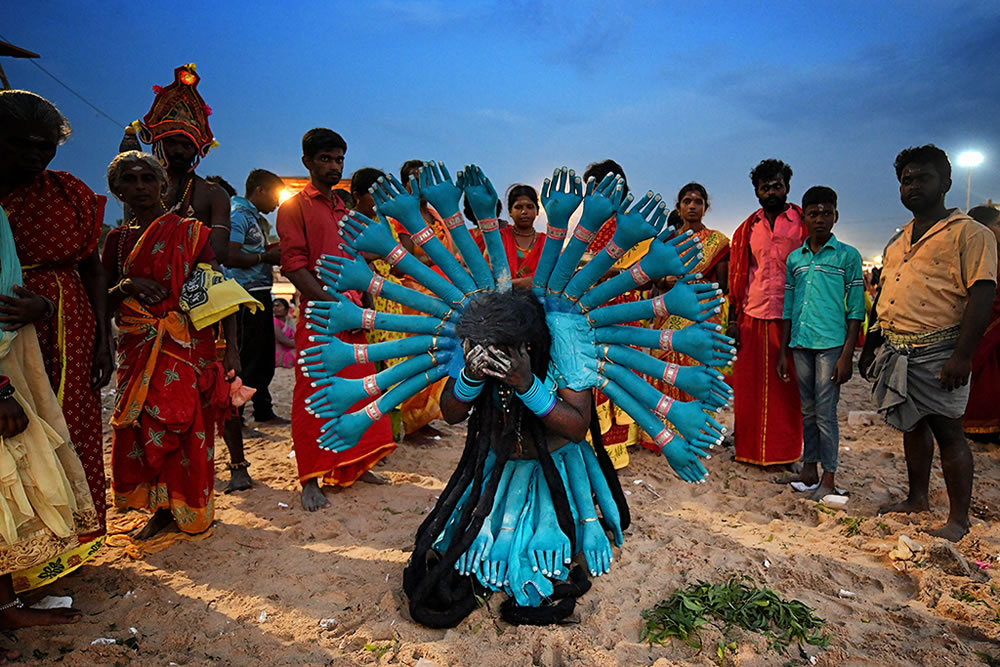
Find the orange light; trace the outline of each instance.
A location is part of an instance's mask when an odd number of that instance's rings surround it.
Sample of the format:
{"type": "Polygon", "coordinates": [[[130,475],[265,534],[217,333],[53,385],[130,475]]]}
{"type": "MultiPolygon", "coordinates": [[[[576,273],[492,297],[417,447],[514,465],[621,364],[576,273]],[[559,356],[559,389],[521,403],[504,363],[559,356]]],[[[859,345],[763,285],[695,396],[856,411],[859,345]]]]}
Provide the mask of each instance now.
{"type": "Polygon", "coordinates": [[[287,188],[283,188],[279,194],[279,203],[283,203],[294,195],[295,193],[287,188]]]}

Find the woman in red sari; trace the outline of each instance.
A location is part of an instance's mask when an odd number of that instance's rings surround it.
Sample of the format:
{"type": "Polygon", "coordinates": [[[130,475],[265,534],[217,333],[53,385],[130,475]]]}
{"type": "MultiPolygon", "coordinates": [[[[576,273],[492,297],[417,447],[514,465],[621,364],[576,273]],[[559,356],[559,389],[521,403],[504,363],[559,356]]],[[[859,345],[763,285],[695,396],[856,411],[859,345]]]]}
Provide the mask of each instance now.
{"type": "Polygon", "coordinates": [[[154,510],[154,515],[136,537],[145,540],[174,521],[182,532],[194,534],[208,530],[214,518],[214,428],[228,402],[228,387],[225,380],[230,371],[240,372],[233,316],[224,319],[227,345],[223,365],[216,361],[214,326],[195,331],[188,316],[180,310],[181,287],[200,261],[219,269],[208,242],[209,230],[196,220],[166,213],[160,198],[167,175],[155,157],[134,150],[118,155],[108,168],[109,189],[133,210],[135,218],[108,233],[102,260],[109,275],[109,301],[118,321],[118,395],[112,419],[112,485],[116,507],[154,510]]]}
{"type": "MultiPolygon", "coordinates": [[[[530,288],[546,237],[545,233],[538,232],[533,226],[539,212],[539,202],[537,192],[532,186],[523,184],[514,184],[507,191],[507,208],[513,225],[501,224],[499,231],[503,244],[514,287],[530,288]]],[[[485,242],[478,227],[470,231],[481,251],[485,252],[485,242]]],[[[471,214],[471,210],[466,212],[467,217],[471,214]]]]}
{"type": "MultiPolygon", "coordinates": [[[[682,223],[675,232],[680,233],[690,230],[703,244],[703,259],[692,271],[703,275],[698,283],[718,283],[724,294],[728,293],[729,240],[723,233],[704,227],[703,218],[709,207],[709,200],[706,189],[700,183],[692,182],[681,187],[676,200],[676,207],[682,223]]],[[[680,329],[693,323],[685,318],[670,314],[653,319],[651,327],[655,329],[680,329]]],[[[674,351],[652,350],[653,355],[667,362],[685,366],[697,364],[696,360],[674,351]]],[[[652,379],[652,384],[663,393],[677,400],[692,401],[692,397],[684,392],[657,379],[652,379]]],[[[663,293],[673,286],[672,280],[657,281],[654,292],[663,293]]],[[[641,444],[648,449],[659,451],[644,433],[641,444]]],[[[709,320],[725,327],[724,311],[709,320]]]]}
{"type": "Polygon", "coordinates": [[[31,307],[27,292],[16,292],[10,297],[0,297],[0,325],[10,328],[34,323],[50,383],[62,407],[75,450],[82,461],[101,528],[80,540],[85,543],[96,542],[104,533],[105,503],[105,477],[102,440],[102,419],[99,389],[109,381],[112,367],[106,305],[106,282],[96,250],[102,226],[105,198],[92,192],[84,183],[69,173],[45,169],[71,131],[69,124],[51,102],[29,91],[5,90],[0,92],[0,202],[7,213],[23,270],[24,289],[44,298],[45,308],[31,307]]]}

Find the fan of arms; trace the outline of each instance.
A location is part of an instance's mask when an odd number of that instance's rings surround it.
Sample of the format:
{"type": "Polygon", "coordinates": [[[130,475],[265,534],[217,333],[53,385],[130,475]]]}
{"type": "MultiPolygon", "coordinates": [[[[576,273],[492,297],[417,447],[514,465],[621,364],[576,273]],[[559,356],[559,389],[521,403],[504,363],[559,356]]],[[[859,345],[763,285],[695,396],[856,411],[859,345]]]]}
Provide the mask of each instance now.
{"type": "MultiPolygon", "coordinates": [[[[735,345],[710,318],[720,312],[724,299],[718,285],[695,282],[702,276],[688,272],[702,259],[700,242],[688,232],[680,234],[665,224],[668,210],[660,195],[649,191],[637,200],[623,193],[624,179],[609,173],[601,182],[586,182],[563,166],[544,182],[540,198],[547,217],[546,238],[533,280],[532,291],[544,308],[552,339],[551,358],[557,385],[577,390],[598,388],[650,435],[680,478],[691,483],[703,483],[708,473],[701,461],[726,433],[713,414],[732,401],[732,390],[714,367],[728,366],[735,359],[735,345]],[[669,291],[654,298],[610,305],[616,297],[667,275],[678,279],[669,291]],[[615,216],[616,228],[612,240],[581,269],[577,266],[602,223],[615,216]],[[648,252],[629,269],[608,280],[598,282],[630,248],[649,240],[648,252]],[[694,322],[685,328],[660,330],[626,325],[670,313],[694,322]],[[702,365],[680,366],[659,360],[642,349],[676,350],[702,365]],[[653,387],[645,377],[657,378],[690,394],[692,401],[673,400],[653,387]],[[568,233],[570,217],[582,206],[578,224],[568,233]]],[[[446,376],[456,377],[463,367],[462,343],[454,329],[466,306],[486,291],[510,291],[511,277],[496,216],[498,195],[480,167],[470,164],[453,179],[444,164],[429,162],[410,180],[409,191],[393,176],[378,179],[370,191],[376,203],[376,220],[353,211],[340,222],[346,257],[323,256],[316,270],[332,300],[310,303],[305,312],[315,345],[302,353],[298,363],[317,391],[307,399],[308,411],[327,420],[318,441],[321,448],[341,452],[355,445],[369,426],[402,402],[446,376]],[[376,254],[427,289],[426,293],[385,280],[373,272],[360,253],[376,254]],[[342,294],[353,290],[391,300],[423,315],[392,314],[361,308],[342,294]],[[420,198],[429,202],[445,221],[461,260],[448,251],[420,214],[420,198]],[[357,329],[402,332],[410,336],[369,345],[342,343],[335,334],[357,329]],[[397,219],[440,271],[436,273],[406,250],[394,237],[387,218],[397,219]],[[362,361],[404,359],[400,362],[366,378],[348,379],[335,376],[347,366],[362,361]],[[485,257],[468,230],[458,204],[464,192],[478,221],[486,251],[485,257]],[[349,411],[366,398],[365,407],[349,411]]]]}

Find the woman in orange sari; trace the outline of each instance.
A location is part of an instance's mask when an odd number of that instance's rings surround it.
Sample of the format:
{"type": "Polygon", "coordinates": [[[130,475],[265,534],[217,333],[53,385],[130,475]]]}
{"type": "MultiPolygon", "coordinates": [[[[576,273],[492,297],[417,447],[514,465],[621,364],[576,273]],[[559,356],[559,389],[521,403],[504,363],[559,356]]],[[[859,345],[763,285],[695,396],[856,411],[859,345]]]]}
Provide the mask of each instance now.
{"type": "MultiPolygon", "coordinates": [[[[723,233],[704,227],[703,218],[709,207],[709,199],[706,189],[700,183],[692,182],[682,186],[677,196],[676,207],[681,219],[681,225],[675,232],[682,233],[689,230],[700,239],[703,245],[703,259],[693,271],[702,274],[701,283],[718,283],[724,294],[728,292],[729,239],[723,233]]],[[[684,318],[670,314],[653,319],[651,326],[655,329],[680,329],[693,323],[684,318]]],[[[675,351],[651,350],[653,355],[667,362],[685,366],[697,365],[696,361],[675,351]]],[[[682,391],[659,380],[652,379],[652,384],[666,395],[678,400],[691,401],[692,397],[682,391]]],[[[662,293],[672,288],[673,281],[665,279],[656,284],[653,292],[662,293]]],[[[726,312],[724,308],[722,313],[712,317],[709,321],[721,324],[725,328],[724,316],[726,312]]],[[[645,448],[659,451],[644,433],[642,443],[645,448]]]]}
{"type": "Polygon", "coordinates": [[[112,420],[112,485],[116,507],[154,510],[154,515],[135,537],[146,540],[175,520],[179,530],[193,535],[209,529],[214,517],[214,429],[228,403],[227,375],[240,369],[233,316],[223,320],[227,344],[223,364],[216,361],[216,337],[212,326],[196,331],[180,305],[183,284],[200,261],[219,269],[208,242],[209,230],[198,221],[166,213],[160,198],[167,174],[154,156],[131,150],[116,157],[107,170],[110,191],[127,204],[136,217],[109,233],[102,258],[109,277],[109,303],[119,326],[117,382],[118,394],[112,420]]]}

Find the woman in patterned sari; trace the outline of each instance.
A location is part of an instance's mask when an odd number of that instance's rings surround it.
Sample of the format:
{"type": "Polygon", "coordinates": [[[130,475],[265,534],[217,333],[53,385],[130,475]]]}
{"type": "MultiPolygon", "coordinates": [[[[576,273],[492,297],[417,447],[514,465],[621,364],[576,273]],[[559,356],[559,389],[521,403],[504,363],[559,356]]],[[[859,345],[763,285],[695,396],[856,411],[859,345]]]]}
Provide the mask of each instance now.
{"type": "Polygon", "coordinates": [[[208,242],[209,230],[198,221],[166,213],[160,198],[167,174],[154,156],[131,150],[116,157],[108,169],[109,190],[128,205],[136,217],[108,234],[103,259],[110,280],[109,303],[118,321],[118,395],[112,419],[112,485],[116,507],[154,510],[153,518],[134,537],[145,540],[175,521],[179,530],[193,535],[208,530],[214,518],[214,428],[228,403],[228,377],[240,371],[234,319],[230,315],[223,322],[227,344],[223,363],[215,362],[216,338],[211,325],[197,332],[180,306],[182,287],[198,263],[208,263],[219,270],[208,242]]]}
{"type": "MultiPolygon", "coordinates": [[[[703,259],[693,271],[702,274],[702,278],[695,282],[718,283],[724,294],[728,292],[729,239],[723,233],[704,227],[703,218],[709,207],[709,200],[706,189],[700,183],[692,182],[683,186],[678,193],[676,204],[682,223],[676,231],[680,233],[689,230],[700,239],[703,245],[703,259]]],[[[653,319],[651,326],[655,329],[679,329],[693,323],[681,317],[670,314],[653,319]]],[[[695,360],[674,351],[652,350],[653,355],[667,362],[685,366],[698,364],[695,360]]],[[[661,391],[672,398],[685,401],[693,400],[687,393],[654,378],[651,382],[661,391]]],[[[662,293],[672,288],[673,282],[667,278],[655,285],[654,292],[662,293]]],[[[723,318],[726,313],[725,308],[722,312],[708,320],[725,326],[723,318]]],[[[643,433],[642,443],[645,448],[659,451],[643,433]]]]}
{"type": "Polygon", "coordinates": [[[72,442],[82,461],[100,524],[83,542],[103,543],[106,492],[102,437],[101,387],[108,383],[112,368],[106,305],[106,282],[96,249],[102,227],[105,198],[94,193],[83,182],[67,172],[46,169],[71,131],[68,122],[51,102],[29,91],[5,90],[0,92],[0,201],[7,213],[23,270],[24,289],[43,297],[48,308],[30,308],[22,290],[0,298],[0,323],[7,325],[34,324],[44,363],[44,369],[64,411],[72,442]]]}

